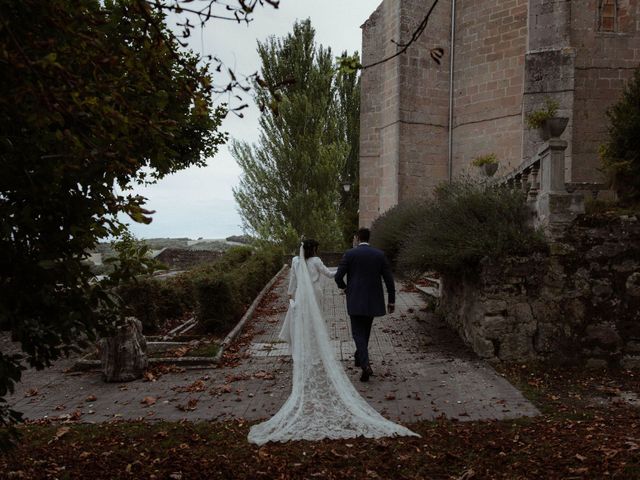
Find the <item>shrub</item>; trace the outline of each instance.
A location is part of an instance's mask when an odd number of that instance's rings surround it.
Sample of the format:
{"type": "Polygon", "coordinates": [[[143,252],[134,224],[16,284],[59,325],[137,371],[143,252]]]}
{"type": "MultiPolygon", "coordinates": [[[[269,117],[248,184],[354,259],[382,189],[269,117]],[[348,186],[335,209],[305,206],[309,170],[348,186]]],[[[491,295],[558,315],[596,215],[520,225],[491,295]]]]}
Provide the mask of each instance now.
{"type": "Polygon", "coordinates": [[[207,332],[216,334],[225,333],[239,320],[243,312],[272,277],[282,267],[282,254],[275,249],[266,247],[254,252],[248,247],[239,247],[230,250],[220,261],[210,266],[193,272],[194,284],[196,289],[197,305],[197,318],[207,332]]]}
{"type": "Polygon", "coordinates": [[[242,313],[243,307],[240,297],[238,296],[236,287],[231,279],[231,274],[221,274],[216,277],[207,277],[199,278],[195,283],[197,303],[196,317],[207,333],[220,334],[226,333],[234,324],[242,313]]]}
{"type": "Polygon", "coordinates": [[[160,280],[152,278],[141,278],[134,282],[121,286],[118,291],[128,310],[127,314],[135,316],[142,322],[144,335],[157,333],[160,327],[169,320],[183,317],[193,310],[195,305],[195,299],[192,284],[183,278],[176,277],[164,280],[160,280]]]}
{"type": "Polygon", "coordinates": [[[443,272],[453,272],[463,270],[473,270],[482,257],[498,258],[508,254],[526,254],[546,249],[543,234],[534,230],[528,223],[530,216],[523,192],[504,188],[489,187],[470,179],[460,179],[450,183],[442,184],[436,188],[433,201],[425,204],[424,210],[406,236],[399,253],[399,265],[404,271],[433,269],[443,272]]]}
{"type": "Polygon", "coordinates": [[[544,121],[555,116],[559,107],[559,102],[556,100],[546,96],[545,100],[545,104],[543,108],[530,112],[526,117],[526,121],[529,128],[539,128],[543,126],[544,121]]]}
{"type": "Polygon", "coordinates": [[[496,154],[495,153],[491,153],[486,155],[475,157],[473,161],[472,160],[472,165],[476,167],[481,167],[485,165],[494,164],[498,163],[496,154]]]}
{"type": "Polygon", "coordinates": [[[613,187],[616,191],[621,202],[626,203],[632,203],[640,200],[640,69],[636,69],[633,78],[627,85],[620,100],[607,111],[607,116],[609,120],[608,138],[605,144],[601,146],[600,153],[604,169],[609,176],[613,187]]]}
{"type": "Polygon", "coordinates": [[[168,320],[182,317],[194,312],[205,333],[224,334],[237,322],[245,309],[282,265],[282,253],[272,248],[266,248],[256,251],[248,247],[234,247],[217,260],[171,278],[163,280],[143,278],[122,288],[119,292],[133,315],[141,320],[145,334],[153,334],[168,320]]]}
{"type": "Polygon", "coordinates": [[[401,246],[407,234],[415,224],[419,222],[426,208],[426,201],[422,200],[409,200],[398,204],[377,218],[373,223],[371,227],[371,244],[377,248],[383,250],[391,262],[395,263],[401,246]]]}

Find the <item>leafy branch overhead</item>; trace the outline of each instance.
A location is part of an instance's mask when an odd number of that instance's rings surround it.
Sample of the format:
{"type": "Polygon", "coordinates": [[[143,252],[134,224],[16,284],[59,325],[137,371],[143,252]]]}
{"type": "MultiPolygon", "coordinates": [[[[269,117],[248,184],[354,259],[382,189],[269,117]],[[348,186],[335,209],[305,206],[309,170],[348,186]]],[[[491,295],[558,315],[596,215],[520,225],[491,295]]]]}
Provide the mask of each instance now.
{"type": "Polygon", "coordinates": [[[149,183],[191,166],[202,166],[227,139],[219,128],[227,110],[213,105],[211,73],[196,55],[183,49],[164,23],[164,14],[146,2],[117,0],[48,1],[28,0],[20,1],[0,0],[0,107],[0,162],[3,174],[0,180],[0,330],[10,332],[12,340],[21,344],[25,359],[0,353],[0,426],[16,418],[2,406],[2,399],[20,378],[21,362],[40,369],[108,330],[119,320],[122,310],[111,287],[136,273],[130,262],[119,262],[116,275],[97,282],[85,260],[100,239],[120,236],[125,230],[124,217],[147,224],[151,219],[143,197],[130,192],[134,185],[149,183]]]}

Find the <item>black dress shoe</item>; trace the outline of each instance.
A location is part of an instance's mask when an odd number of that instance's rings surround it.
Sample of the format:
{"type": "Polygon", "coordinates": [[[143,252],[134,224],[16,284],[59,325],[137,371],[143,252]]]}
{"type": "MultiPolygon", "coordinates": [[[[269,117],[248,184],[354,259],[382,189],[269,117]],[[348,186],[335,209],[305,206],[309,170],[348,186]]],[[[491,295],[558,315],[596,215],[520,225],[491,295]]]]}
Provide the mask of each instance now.
{"type": "Polygon", "coordinates": [[[366,366],[366,367],[362,369],[362,374],[360,378],[360,381],[365,382],[369,381],[369,379],[373,374],[373,372],[370,366],[366,366]]]}

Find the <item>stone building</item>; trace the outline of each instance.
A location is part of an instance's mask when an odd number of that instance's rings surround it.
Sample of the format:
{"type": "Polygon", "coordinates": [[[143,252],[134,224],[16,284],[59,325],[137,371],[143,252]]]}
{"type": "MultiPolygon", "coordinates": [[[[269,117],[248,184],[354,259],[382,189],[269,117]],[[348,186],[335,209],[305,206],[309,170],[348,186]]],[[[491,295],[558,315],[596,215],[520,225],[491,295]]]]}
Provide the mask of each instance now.
{"type": "MultiPolygon", "coordinates": [[[[500,162],[499,176],[508,173],[535,155],[542,142],[537,132],[526,129],[526,114],[543,105],[546,97],[555,98],[560,104],[559,114],[571,119],[562,137],[568,144],[565,160],[565,181],[574,183],[603,181],[598,170],[598,149],[606,134],[606,108],[620,96],[625,82],[640,63],[640,0],[437,0],[425,32],[404,54],[377,66],[365,69],[362,75],[360,161],[360,223],[367,226],[380,214],[400,201],[428,192],[437,184],[471,168],[469,163],[478,156],[495,152],[500,162]],[[431,59],[430,51],[438,45],[445,51],[440,66],[431,59]]],[[[407,42],[435,0],[384,0],[363,26],[362,62],[366,66],[397,52],[397,43],[407,42]]]]}

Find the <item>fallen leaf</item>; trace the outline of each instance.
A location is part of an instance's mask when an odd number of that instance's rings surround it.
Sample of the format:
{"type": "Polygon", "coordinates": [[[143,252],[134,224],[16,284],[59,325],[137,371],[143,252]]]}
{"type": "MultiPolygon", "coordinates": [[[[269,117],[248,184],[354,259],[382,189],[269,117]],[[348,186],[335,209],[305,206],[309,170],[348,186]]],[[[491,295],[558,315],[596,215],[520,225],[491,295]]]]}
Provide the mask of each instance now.
{"type": "Polygon", "coordinates": [[[156,399],[156,398],[149,396],[147,396],[142,399],[141,403],[147,405],[145,406],[150,406],[155,404],[157,400],[156,399]]]}
{"type": "Polygon", "coordinates": [[[64,426],[58,428],[55,435],[54,436],[48,443],[50,444],[57,441],[65,435],[69,433],[70,429],[70,427],[64,426]]]}
{"type": "Polygon", "coordinates": [[[32,397],[38,395],[38,389],[36,388],[33,388],[29,389],[25,392],[24,397],[32,397]]]}

